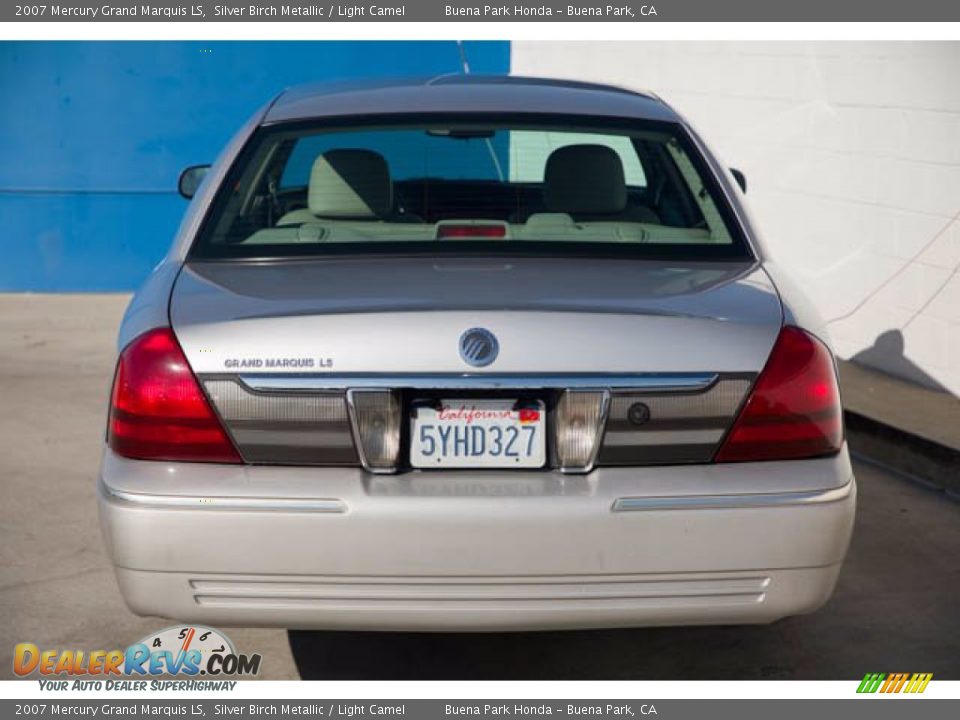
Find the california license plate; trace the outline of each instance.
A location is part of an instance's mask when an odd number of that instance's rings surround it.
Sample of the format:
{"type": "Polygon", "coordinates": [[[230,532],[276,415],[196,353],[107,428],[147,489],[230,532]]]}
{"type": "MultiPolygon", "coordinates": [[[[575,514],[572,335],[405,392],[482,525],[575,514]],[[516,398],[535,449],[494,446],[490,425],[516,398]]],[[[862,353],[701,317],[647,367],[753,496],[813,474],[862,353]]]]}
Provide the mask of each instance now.
{"type": "Polygon", "coordinates": [[[410,462],[415,468],[540,468],[546,464],[546,427],[543,401],[522,401],[498,399],[479,399],[475,400],[447,399],[433,405],[423,405],[414,407],[411,420],[411,439],[410,462]]]}

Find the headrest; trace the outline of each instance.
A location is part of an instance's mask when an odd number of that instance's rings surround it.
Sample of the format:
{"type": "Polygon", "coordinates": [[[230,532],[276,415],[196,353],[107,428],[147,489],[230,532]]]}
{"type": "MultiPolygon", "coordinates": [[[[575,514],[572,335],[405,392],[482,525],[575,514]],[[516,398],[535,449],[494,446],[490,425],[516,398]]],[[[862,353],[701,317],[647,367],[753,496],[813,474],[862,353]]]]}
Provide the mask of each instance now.
{"type": "Polygon", "coordinates": [[[308,191],[308,205],[310,212],[317,216],[358,218],[381,217],[388,215],[393,208],[392,185],[389,169],[385,159],[378,153],[363,149],[338,149],[328,151],[317,157],[312,167],[308,191]]]}
{"type": "Polygon", "coordinates": [[[602,145],[582,144],[562,147],[552,152],[546,162],[544,182],[544,200],[547,211],[572,214],[609,214],[622,212],[626,208],[627,196],[624,169],[619,155],[612,148],[602,145]]]}

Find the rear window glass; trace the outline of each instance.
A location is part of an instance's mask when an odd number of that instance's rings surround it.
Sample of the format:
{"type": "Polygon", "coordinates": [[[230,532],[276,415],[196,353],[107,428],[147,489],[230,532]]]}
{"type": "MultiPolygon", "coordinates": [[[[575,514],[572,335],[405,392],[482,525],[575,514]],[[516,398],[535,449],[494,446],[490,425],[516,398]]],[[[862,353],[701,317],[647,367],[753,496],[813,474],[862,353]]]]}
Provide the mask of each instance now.
{"type": "Polygon", "coordinates": [[[215,199],[193,252],[196,257],[260,257],[377,252],[498,252],[669,255],[690,258],[750,257],[715,181],[678,126],[662,123],[633,124],[630,128],[586,126],[559,121],[493,122],[479,118],[442,118],[357,127],[288,126],[262,129],[241,155],[215,199]]]}

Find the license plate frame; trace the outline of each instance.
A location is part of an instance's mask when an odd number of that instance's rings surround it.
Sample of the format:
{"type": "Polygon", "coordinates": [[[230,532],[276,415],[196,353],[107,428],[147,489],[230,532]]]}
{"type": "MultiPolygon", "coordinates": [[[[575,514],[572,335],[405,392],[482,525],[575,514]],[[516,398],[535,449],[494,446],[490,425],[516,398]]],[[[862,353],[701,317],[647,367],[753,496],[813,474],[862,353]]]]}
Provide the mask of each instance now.
{"type": "Polygon", "coordinates": [[[512,469],[533,470],[547,466],[547,418],[546,403],[540,398],[466,398],[454,397],[412,403],[408,418],[410,467],[420,470],[497,470],[512,469]]]}

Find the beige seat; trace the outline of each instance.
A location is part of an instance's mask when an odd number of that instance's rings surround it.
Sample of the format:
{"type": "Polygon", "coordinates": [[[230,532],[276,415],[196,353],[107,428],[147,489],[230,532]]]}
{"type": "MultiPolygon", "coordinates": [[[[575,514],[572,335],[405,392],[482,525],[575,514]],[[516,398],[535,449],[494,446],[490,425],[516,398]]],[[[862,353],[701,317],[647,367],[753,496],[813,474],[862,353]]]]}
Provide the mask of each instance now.
{"type": "Polygon", "coordinates": [[[643,207],[629,207],[627,189],[623,164],[619,154],[609,146],[597,144],[581,144],[565,146],[554,150],[548,158],[545,168],[543,193],[545,210],[549,213],[568,214],[575,222],[606,221],[618,221],[638,223],[658,223],[659,219],[653,211],[643,207]]]}
{"type": "Polygon", "coordinates": [[[277,222],[278,226],[315,222],[319,220],[383,220],[393,215],[393,188],[388,165],[383,156],[373,151],[364,149],[336,149],[328,151],[317,157],[312,166],[308,188],[308,208],[287,213],[277,222]]]}

